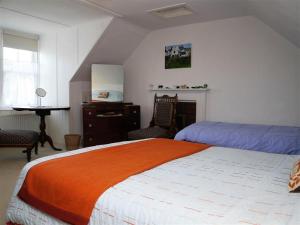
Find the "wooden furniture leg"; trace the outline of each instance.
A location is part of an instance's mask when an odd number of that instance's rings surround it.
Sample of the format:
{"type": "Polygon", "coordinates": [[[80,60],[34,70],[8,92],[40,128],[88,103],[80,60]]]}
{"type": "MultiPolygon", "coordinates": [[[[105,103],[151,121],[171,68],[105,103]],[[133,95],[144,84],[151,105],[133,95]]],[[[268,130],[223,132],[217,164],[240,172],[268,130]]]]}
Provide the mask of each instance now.
{"type": "Polygon", "coordinates": [[[52,138],[50,136],[46,134],[46,128],[45,117],[46,115],[50,115],[50,110],[49,112],[43,111],[38,112],[37,110],[37,115],[41,116],[40,117],[40,135],[39,140],[41,144],[42,148],[43,147],[45,142],[48,142],[52,148],[52,149],[57,151],[61,151],[63,149],[57,148],[55,147],[53,143],[52,138]]]}
{"type": "Polygon", "coordinates": [[[38,153],[38,142],[34,145],[35,152],[36,156],[38,153]]]}
{"type": "Polygon", "coordinates": [[[26,151],[27,159],[28,162],[32,161],[31,160],[31,152],[33,147],[28,147],[26,151]]]}
{"type": "Polygon", "coordinates": [[[44,130],[46,130],[45,115],[40,115],[40,142],[42,147],[44,147],[44,143],[46,142],[45,135],[46,137],[46,131],[44,130]]]}

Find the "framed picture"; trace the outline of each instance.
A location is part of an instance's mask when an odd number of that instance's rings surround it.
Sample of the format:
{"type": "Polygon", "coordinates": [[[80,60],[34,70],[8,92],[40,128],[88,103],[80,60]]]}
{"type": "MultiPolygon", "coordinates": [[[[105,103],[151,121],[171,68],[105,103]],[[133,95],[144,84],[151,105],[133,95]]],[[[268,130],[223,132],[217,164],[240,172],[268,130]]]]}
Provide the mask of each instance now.
{"type": "Polygon", "coordinates": [[[190,43],[186,43],[188,44],[183,44],[166,46],[165,49],[165,69],[185,68],[191,68],[191,52],[192,44],[190,43]]]}

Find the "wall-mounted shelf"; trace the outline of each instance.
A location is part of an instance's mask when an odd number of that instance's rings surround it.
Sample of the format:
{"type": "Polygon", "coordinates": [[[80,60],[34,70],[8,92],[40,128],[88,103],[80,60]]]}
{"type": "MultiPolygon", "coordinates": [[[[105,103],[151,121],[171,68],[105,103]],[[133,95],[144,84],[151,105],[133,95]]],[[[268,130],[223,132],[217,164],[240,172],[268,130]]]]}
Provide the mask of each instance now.
{"type": "Polygon", "coordinates": [[[177,88],[179,89],[175,88],[177,89],[173,88],[152,88],[154,89],[150,89],[150,91],[176,91],[191,92],[205,92],[210,90],[207,88],[201,88],[193,89],[191,88],[187,89],[183,89],[177,88]]]}

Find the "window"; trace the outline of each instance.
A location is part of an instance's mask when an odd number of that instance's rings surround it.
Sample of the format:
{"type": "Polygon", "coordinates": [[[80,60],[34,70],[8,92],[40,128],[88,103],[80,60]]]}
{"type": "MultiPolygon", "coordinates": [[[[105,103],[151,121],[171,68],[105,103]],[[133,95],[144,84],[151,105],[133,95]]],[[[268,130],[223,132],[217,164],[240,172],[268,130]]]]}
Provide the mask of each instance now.
{"type": "Polygon", "coordinates": [[[35,105],[37,100],[35,94],[35,90],[37,86],[38,76],[38,42],[36,38],[31,38],[23,36],[17,35],[14,33],[7,33],[3,32],[3,36],[2,59],[3,57],[2,85],[1,102],[2,106],[23,105],[35,105]]]}

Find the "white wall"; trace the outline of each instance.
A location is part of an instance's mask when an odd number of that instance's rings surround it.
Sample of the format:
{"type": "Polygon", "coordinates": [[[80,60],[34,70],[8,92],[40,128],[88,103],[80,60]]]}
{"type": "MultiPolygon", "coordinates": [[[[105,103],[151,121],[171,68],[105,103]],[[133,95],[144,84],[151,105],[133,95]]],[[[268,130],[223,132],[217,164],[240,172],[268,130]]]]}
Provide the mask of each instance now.
{"type": "MultiPolygon", "coordinates": [[[[3,71],[3,51],[0,51],[0,84],[3,82],[3,73],[2,75],[3,71]]],[[[3,42],[2,38],[3,40],[3,32],[0,26],[0,41],[1,45],[0,46],[1,46],[3,42]]],[[[2,92],[2,85],[0,85],[0,92],[0,96],[3,94],[1,94],[2,92]]],[[[0,104],[2,104],[2,100],[0,98],[0,104]]],[[[0,116],[2,114],[1,110],[0,112],[0,116]]]]}
{"type": "Polygon", "coordinates": [[[91,100],[90,96],[91,90],[91,82],[89,81],[74,81],[70,83],[70,94],[71,92],[70,100],[70,104],[72,107],[70,115],[70,131],[73,133],[77,133],[82,134],[82,109],[81,104],[82,102],[87,100],[91,100]]]}
{"type": "MultiPolygon", "coordinates": [[[[73,26],[65,26],[53,23],[29,16],[24,15],[2,9],[0,9],[0,27],[13,29],[31,33],[39,34],[40,38],[39,42],[40,62],[40,77],[39,86],[46,89],[48,95],[42,101],[42,105],[50,105],[69,106],[69,82],[76,71],[102,34],[110,22],[112,18],[110,17],[98,19],[73,26]]],[[[64,144],[64,134],[69,133],[69,111],[53,111],[51,116],[47,117],[47,131],[52,137],[56,144],[64,144]]],[[[31,114],[32,120],[32,127],[25,126],[28,129],[36,129],[36,116],[31,114]]],[[[18,122],[10,123],[15,128],[22,128],[21,123],[18,127],[18,122]]],[[[17,115],[14,119],[18,120],[22,117],[17,115]]],[[[29,116],[25,118],[28,120],[29,116]]]]}
{"type": "MultiPolygon", "coordinates": [[[[40,51],[41,53],[40,58],[41,68],[40,75],[41,73],[40,86],[46,89],[49,92],[43,101],[43,105],[50,105],[69,106],[69,82],[76,71],[102,34],[102,33],[111,21],[111,17],[106,19],[101,19],[78,25],[70,28],[60,29],[55,32],[43,36],[42,34],[40,41],[40,51]]],[[[51,117],[48,117],[48,130],[50,134],[57,143],[64,143],[63,135],[69,132],[69,113],[65,111],[56,111],[58,112],[53,112],[51,117]]]]}
{"type": "Polygon", "coordinates": [[[81,102],[91,95],[91,64],[109,64],[122,65],[124,61],[128,58],[135,49],[144,38],[148,32],[148,30],[138,26],[119,18],[114,18],[88,55],[79,68],[73,77],[70,84],[70,104],[71,108],[70,115],[70,131],[76,133],[82,133],[82,119],[81,102]]]}
{"type": "MultiPolygon", "coordinates": [[[[299,90],[298,97],[298,106],[300,112],[300,91],[299,90]]],[[[300,87],[300,74],[299,76],[300,72],[299,73],[300,69],[298,69],[298,84],[299,86],[297,87],[300,87]]],[[[297,59],[299,66],[300,64],[300,50],[298,53],[298,61],[297,59]]],[[[300,113],[299,113],[298,117],[298,121],[300,121],[300,113]]]]}
{"type": "MultiPolygon", "coordinates": [[[[241,17],[229,19],[157,30],[150,33],[125,63],[125,101],[131,101],[142,106],[142,126],[147,126],[151,118],[153,105],[153,93],[148,91],[150,84],[160,84],[169,85],[184,84],[193,85],[207,83],[210,89],[207,101],[207,120],[236,122],[289,125],[300,125],[300,109],[299,105],[300,87],[299,78],[300,74],[298,53],[299,49],[261,22],[253,17],[241,17]],[[164,46],[176,43],[192,43],[192,69],[180,69],[164,70],[164,46]]],[[[179,98],[197,98],[190,95],[179,95],[179,98]]],[[[204,116],[197,114],[198,120],[204,116]]]]}

